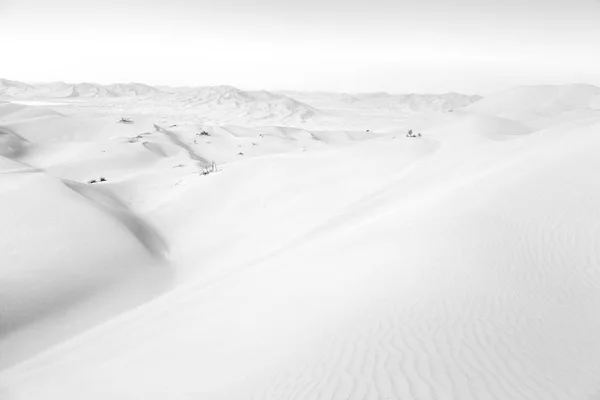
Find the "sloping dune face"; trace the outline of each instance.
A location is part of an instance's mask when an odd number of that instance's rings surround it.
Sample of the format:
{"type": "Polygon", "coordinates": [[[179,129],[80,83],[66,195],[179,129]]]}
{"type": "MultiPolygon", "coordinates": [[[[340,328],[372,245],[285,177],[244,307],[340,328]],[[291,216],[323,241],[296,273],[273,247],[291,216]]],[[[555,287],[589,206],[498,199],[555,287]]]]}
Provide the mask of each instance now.
{"type": "MultiPolygon", "coordinates": [[[[577,120],[581,118],[590,112],[595,98],[600,94],[600,88],[591,85],[575,84],[562,86],[522,86],[489,96],[467,107],[471,111],[529,123],[532,127],[539,128],[550,126],[565,119],[577,120]]],[[[597,116],[598,112],[591,114],[597,116]]]]}
{"type": "MultiPolygon", "coordinates": [[[[10,329],[0,348],[13,361],[0,366],[0,396],[9,400],[66,399],[162,399],[273,400],[287,399],[528,400],[589,400],[600,394],[600,262],[597,249],[600,232],[599,117],[592,108],[595,88],[571,86],[560,88],[534,87],[493,96],[460,110],[426,112],[409,120],[418,138],[393,129],[370,136],[348,127],[315,131],[277,127],[211,127],[201,136],[202,125],[168,126],[142,138],[162,146],[169,141],[189,152],[154,154],[141,143],[117,143],[118,148],[137,145],[161,162],[98,186],[61,182],[11,159],[1,164],[9,174],[0,175],[0,216],[12,229],[1,231],[4,254],[12,261],[0,283],[0,292],[10,329]],[[175,278],[150,274],[155,285],[171,282],[164,294],[127,311],[110,302],[125,298],[167,250],[175,278]],[[307,151],[264,152],[219,165],[220,171],[199,177],[193,153],[238,151],[248,148],[268,149],[268,142],[281,140],[292,150],[316,141],[307,151]],[[63,321],[80,321],[83,314],[106,313],[75,333],[41,325],[47,315],[64,313],[63,321]],[[35,351],[22,351],[40,338],[37,331],[60,339],[35,351]],[[32,263],[34,244],[53,265],[47,270],[32,263]],[[110,289],[116,278],[137,284],[110,289]],[[66,229],[53,224],[54,218],[70,222],[66,229]],[[40,197],[53,213],[40,212],[40,197]],[[99,293],[99,298],[81,300],[92,293],[99,293]]],[[[142,294],[130,303],[145,301],[142,294]]]]}
{"type": "Polygon", "coordinates": [[[2,266],[0,272],[0,367],[13,363],[44,346],[66,337],[113,314],[117,310],[148,298],[149,294],[166,286],[168,276],[159,265],[166,251],[166,245],[151,228],[140,222],[123,207],[108,201],[111,195],[98,193],[96,189],[85,187],[84,196],[61,182],[35,170],[17,169],[5,163],[6,168],[0,176],[0,216],[3,228],[1,232],[2,266]],[[105,298],[101,306],[94,306],[92,299],[108,292],[111,298],[105,298]],[[57,321],[64,318],[71,326],[60,326],[57,321]],[[134,279],[146,284],[131,284],[134,279]]]}
{"type": "MultiPolygon", "coordinates": [[[[22,371],[43,368],[36,379],[20,383],[25,399],[52,392],[71,399],[82,395],[94,399],[136,396],[157,399],[175,395],[197,398],[300,398],[304,399],[421,398],[479,399],[484,398],[585,398],[594,391],[599,367],[597,340],[600,328],[596,315],[600,282],[595,249],[600,188],[594,178],[599,162],[593,149],[599,144],[595,125],[569,134],[557,134],[549,144],[543,136],[528,136],[526,143],[511,142],[481,155],[489,159],[485,169],[476,160],[461,163],[462,180],[448,181],[458,170],[445,164],[444,146],[420,161],[419,169],[345,209],[344,216],[325,220],[318,235],[309,235],[282,252],[226,278],[213,287],[179,290],[156,305],[102,328],[23,367],[22,371]],[[135,333],[128,327],[136,319],[135,333]],[[74,351],[87,342],[86,350],[74,351]]],[[[337,154],[330,163],[341,162],[348,154],[337,154]]],[[[310,175],[318,183],[319,174],[310,175]]]]}
{"type": "Polygon", "coordinates": [[[17,159],[25,155],[28,147],[28,141],[16,134],[11,130],[7,128],[0,126],[0,156],[2,156],[13,159],[17,159]]]}

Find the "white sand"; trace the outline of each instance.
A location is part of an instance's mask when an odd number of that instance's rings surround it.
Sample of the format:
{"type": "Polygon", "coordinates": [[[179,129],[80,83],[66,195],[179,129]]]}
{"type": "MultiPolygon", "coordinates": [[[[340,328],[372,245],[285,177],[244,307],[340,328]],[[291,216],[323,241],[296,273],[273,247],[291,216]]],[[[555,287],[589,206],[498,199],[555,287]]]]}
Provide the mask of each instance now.
{"type": "MultiPolygon", "coordinates": [[[[600,227],[600,113],[597,87],[577,85],[562,87],[526,87],[492,95],[461,109],[466,97],[417,97],[404,97],[408,106],[398,107],[399,95],[357,95],[354,102],[332,94],[245,92],[229,87],[173,90],[120,86],[120,95],[107,95],[100,86],[87,87],[87,99],[75,101],[60,97],[61,106],[0,105],[0,396],[1,400],[74,399],[393,399],[446,400],[589,399],[600,394],[600,273],[598,254],[600,227]],[[201,177],[197,170],[213,159],[220,167],[216,173],[201,177]],[[424,135],[420,138],[405,138],[408,127],[424,135]],[[122,116],[132,117],[133,124],[117,123],[122,116]],[[86,184],[104,175],[108,182],[86,184]]],[[[48,100],[52,90],[11,85],[11,99],[22,93],[48,100]]]]}

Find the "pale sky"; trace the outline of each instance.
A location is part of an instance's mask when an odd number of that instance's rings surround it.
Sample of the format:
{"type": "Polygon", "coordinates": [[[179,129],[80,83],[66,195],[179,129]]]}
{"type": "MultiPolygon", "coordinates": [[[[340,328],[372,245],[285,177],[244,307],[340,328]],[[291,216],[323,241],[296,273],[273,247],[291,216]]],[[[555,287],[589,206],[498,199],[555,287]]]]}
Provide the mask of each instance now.
{"type": "Polygon", "coordinates": [[[483,94],[521,84],[600,83],[600,0],[193,0],[0,0],[0,78],[29,81],[55,81],[112,83],[136,81],[151,84],[180,85],[231,85],[246,89],[283,89],[355,92],[384,91],[395,93],[456,91],[483,94]]]}

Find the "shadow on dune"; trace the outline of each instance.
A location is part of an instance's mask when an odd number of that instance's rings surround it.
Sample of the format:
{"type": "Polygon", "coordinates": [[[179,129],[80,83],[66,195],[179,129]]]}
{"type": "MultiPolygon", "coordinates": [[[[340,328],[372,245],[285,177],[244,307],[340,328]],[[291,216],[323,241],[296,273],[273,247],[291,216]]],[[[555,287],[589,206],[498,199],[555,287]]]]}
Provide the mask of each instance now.
{"type": "Polygon", "coordinates": [[[173,280],[172,270],[165,268],[150,268],[147,272],[138,271],[118,277],[109,282],[97,282],[86,284],[78,284],[68,290],[47,292],[43,295],[35,298],[35,304],[26,306],[26,312],[15,315],[15,310],[2,310],[3,325],[0,330],[0,371],[17,364],[51,347],[113,318],[127,311],[149,302],[170,288],[173,280]]]}
{"type": "Polygon", "coordinates": [[[146,249],[151,254],[155,257],[161,260],[165,260],[168,253],[168,247],[167,243],[153,227],[142,219],[137,216],[120,200],[107,189],[94,187],[77,182],[68,180],[62,180],[66,186],[87,199],[95,206],[112,217],[129,231],[146,249]]]}
{"type": "Polygon", "coordinates": [[[5,127],[0,127],[0,155],[13,159],[18,159],[24,156],[27,152],[28,148],[30,144],[26,139],[20,136],[10,129],[5,127]]]}
{"type": "Polygon", "coordinates": [[[147,142],[143,142],[142,145],[143,146],[150,151],[157,155],[161,157],[167,157],[168,155],[163,149],[161,146],[155,143],[147,142]]]}
{"type": "Polygon", "coordinates": [[[21,161],[6,157],[0,154],[0,175],[17,174],[25,174],[40,173],[45,171],[40,168],[34,167],[28,164],[21,161]]]}
{"type": "MultiPolygon", "coordinates": [[[[71,261],[62,264],[59,260],[46,260],[46,265],[38,265],[24,270],[15,276],[8,275],[6,280],[0,283],[0,370],[15,364],[53,345],[130,309],[142,305],[168,290],[172,285],[174,274],[167,262],[168,244],[153,227],[135,214],[106,188],[98,188],[71,181],[62,181],[66,186],[81,196],[81,201],[94,206],[120,224],[143,246],[144,251],[116,248],[109,253],[100,253],[102,260],[81,258],[76,255],[77,249],[72,249],[71,261]]],[[[75,240],[71,243],[56,244],[60,246],[76,246],[79,241],[75,240]]]]}
{"type": "Polygon", "coordinates": [[[154,127],[156,131],[162,133],[174,144],[180,147],[185,150],[188,154],[190,158],[196,162],[199,168],[205,168],[211,165],[209,161],[195,152],[192,148],[185,143],[173,132],[159,126],[155,124],[154,127]]]}
{"type": "Polygon", "coordinates": [[[33,297],[15,300],[16,293],[4,289],[0,296],[0,304],[10,304],[9,308],[1,307],[0,312],[1,319],[0,330],[0,370],[18,363],[68,338],[103,322],[121,313],[150,301],[170,288],[173,281],[173,271],[164,264],[160,265],[126,266],[132,269],[118,274],[114,270],[84,279],[75,276],[72,281],[64,273],[55,280],[36,285],[33,297]]]}

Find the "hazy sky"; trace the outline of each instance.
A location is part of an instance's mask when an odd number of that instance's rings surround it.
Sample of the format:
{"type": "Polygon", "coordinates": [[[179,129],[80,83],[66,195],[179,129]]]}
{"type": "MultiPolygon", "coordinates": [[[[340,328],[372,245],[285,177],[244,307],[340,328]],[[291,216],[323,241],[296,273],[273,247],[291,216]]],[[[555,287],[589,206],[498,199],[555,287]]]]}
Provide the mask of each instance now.
{"type": "Polygon", "coordinates": [[[0,0],[0,77],[18,80],[41,81],[65,80],[73,82],[90,81],[104,83],[137,81],[152,84],[187,85],[209,85],[228,84],[247,89],[288,89],[342,91],[434,92],[453,91],[485,93],[518,84],[585,82],[600,85],[600,0],[210,0],[0,0]]]}

